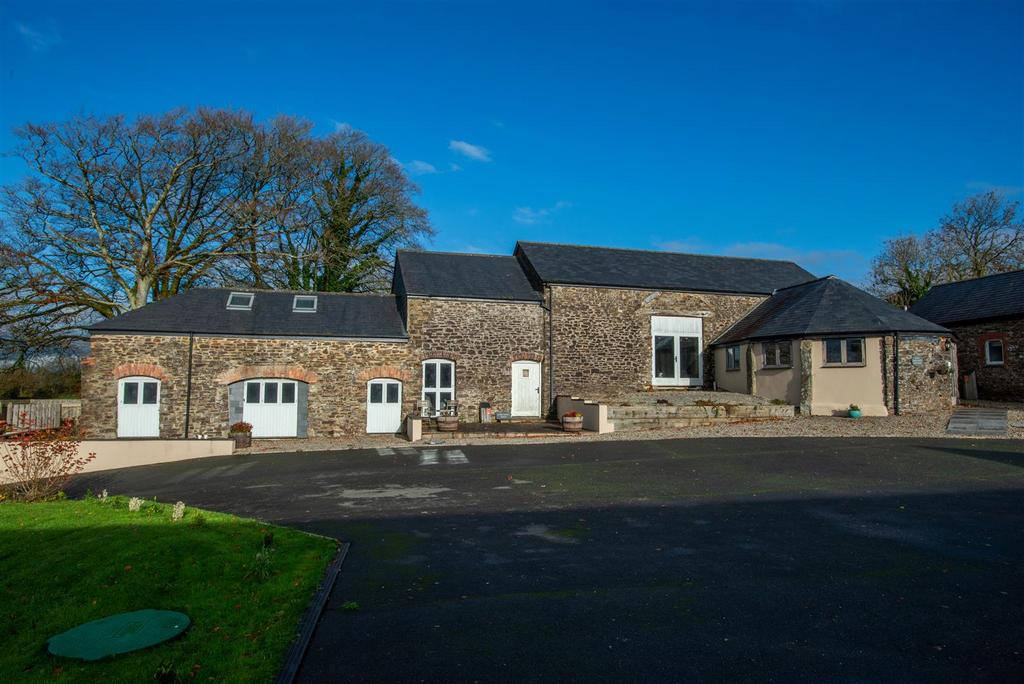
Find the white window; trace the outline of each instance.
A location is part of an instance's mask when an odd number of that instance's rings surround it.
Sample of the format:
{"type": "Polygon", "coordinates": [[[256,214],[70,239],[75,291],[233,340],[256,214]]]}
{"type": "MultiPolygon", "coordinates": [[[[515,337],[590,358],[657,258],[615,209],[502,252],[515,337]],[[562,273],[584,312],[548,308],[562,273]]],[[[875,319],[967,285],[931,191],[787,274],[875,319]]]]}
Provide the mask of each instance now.
{"type": "Polygon", "coordinates": [[[763,363],[763,368],[787,368],[792,367],[792,341],[774,341],[762,343],[763,363]]]}
{"type": "Polygon", "coordinates": [[[226,308],[230,310],[251,310],[253,305],[254,293],[233,292],[229,294],[226,308]]]}
{"type": "Polygon", "coordinates": [[[1000,339],[990,339],[985,342],[985,355],[986,365],[995,366],[1000,366],[1004,364],[1004,352],[1003,341],[1000,339]]]}
{"type": "Polygon", "coordinates": [[[734,345],[726,348],[726,371],[735,371],[740,369],[740,345],[734,345]]]}
{"type": "Polygon", "coordinates": [[[422,362],[422,386],[423,414],[427,416],[436,416],[440,410],[447,408],[455,398],[455,369],[453,361],[437,359],[432,359],[422,362]]]}
{"type": "Polygon", "coordinates": [[[824,340],[824,366],[865,366],[864,348],[864,338],[838,338],[824,340]]]}
{"type": "Polygon", "coordinates": [[[296,295],[293,300],[293,312],[317,312],[317,296],[313,295],[296,295]]]}

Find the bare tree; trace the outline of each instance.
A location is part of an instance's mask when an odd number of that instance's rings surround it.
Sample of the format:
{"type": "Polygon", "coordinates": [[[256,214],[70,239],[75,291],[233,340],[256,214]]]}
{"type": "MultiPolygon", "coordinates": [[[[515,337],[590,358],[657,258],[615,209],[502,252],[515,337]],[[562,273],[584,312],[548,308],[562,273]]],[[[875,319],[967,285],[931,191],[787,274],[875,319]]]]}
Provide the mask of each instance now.
{"type": "Polygon", "coordinates": [[[31,172],[23,181],[0,191],[0,356],[22,360],[48,348],[65,347],[83,338],[82,325],[92,319],[113,316],[200,284],[240,282],[260,286],[359,292],[385,286],[392,251],[431,232],[426,213],[411,201],[416,189],[385,148],[358,132],[337,133],[322,140],[311,136],[311,124],[288,116],[260,125],[244,112],[202,109],[196,111],[178,110],[129,122],[122,117],[79,117],[63,123],[26,126],[14,132],[21,142],[17,152],[31,172]]]}
{"type": "Polygon", "coordinates": [[[939,226],[919,237],[911,235],[886,241],[882,252],[872,261],[871,290],[897,305],[910,306],[922,297],[932,285],[1024,268],[1024,227],[1016,218],[1019,202],[1009,200],[993,191],[970,197],[954,205],[951,213],[941,219],[939,226]]]}
{"type": "Polygon", "coordinates": [[[932,237],[926,236],[921,238],[911,235],[887,240],[882,253],[873,260],[870,289],[893,304],[899,306],[910,306],[923,296],[937,280],[940,268],[936,255],[932,237]]]}
{"type": "Polygon", "coordinates": [[[1020,202],[1007,200],[994,190],[967,198],[953,206],[951,213],[942,219],[935,235],[938,254],[944,266],[944,276],[946,280],[959,280],[1024,268],[1024,226],[1016,217],[1020,202]]]}

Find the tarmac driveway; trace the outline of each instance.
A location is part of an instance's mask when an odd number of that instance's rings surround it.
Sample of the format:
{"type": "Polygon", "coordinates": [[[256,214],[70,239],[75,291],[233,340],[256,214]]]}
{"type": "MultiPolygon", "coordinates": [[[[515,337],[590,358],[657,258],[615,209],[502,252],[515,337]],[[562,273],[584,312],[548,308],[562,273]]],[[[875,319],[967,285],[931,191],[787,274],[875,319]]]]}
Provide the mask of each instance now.
{"type": "Polygon", "coordinates": [[[1024,669],[1024,444],[1004,440],[798,439],[689,440],[496,446],[431,447],[227,457],[92,474],[77,481],[75,488],[147,496],[258,517],[352,541],[351,550],[299,676],[301,681],[831,681],[1022,681],[1024,669]],[[348,600],[359,604],[358,612],[341,609],[348,600]]]}

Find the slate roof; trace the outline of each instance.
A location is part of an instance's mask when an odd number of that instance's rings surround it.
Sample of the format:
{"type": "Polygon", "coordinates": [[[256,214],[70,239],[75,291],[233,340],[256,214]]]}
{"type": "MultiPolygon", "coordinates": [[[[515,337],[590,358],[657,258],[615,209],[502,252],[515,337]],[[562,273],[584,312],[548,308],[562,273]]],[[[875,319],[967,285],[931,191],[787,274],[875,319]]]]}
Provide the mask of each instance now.
{"type": "Polygon", "coordinates": [[[535,282],[668,290],[755,294],[768,294],[775,290],[811,280],[814,276],[793,262],[761,259],[688,254],[680,253],[528,242],[517,242],[516,254],[521,257],[535,282]]]}
{"type": "Polygon", "coordinates": [[[88,328],[92,332],[178,333],[215,334],[248,336],[325,337],[407,339],[407,335],[394,295],[373,295],[210,288],[196,288],[98,323],[88,328]],[[227,310],[226,305],[230,292],[255,292],[252,310],[227,310]],[[292,312],[293,297],[297,294],[315,294],[318,298],[317,312],[292,312]]]}
{"type": "Polygon", "coordinates": [[[393,291],[399,294],[444,297],[522,301],[541,301],[541,295],[533,288],[515,257],[509,256],[401,250],[397,253],[393,291]]]}
{"type": "Polygon", "coordinates": [[[949,334],[948,329],[893,306],[833,276],[827,277],[779,290],[724,332],[713,344],[718,345],[747,340],[802,337],[819,335],[889,333],[894,332],[908,333],[949,334]]]}
{"type": "Polygon", "coordinates": [[[977,320],[1024,317],[1024,270],[1020,270],[935,286],[920,300],[910,308],[912,312],[929,320],[946,325],[977,320]]]}

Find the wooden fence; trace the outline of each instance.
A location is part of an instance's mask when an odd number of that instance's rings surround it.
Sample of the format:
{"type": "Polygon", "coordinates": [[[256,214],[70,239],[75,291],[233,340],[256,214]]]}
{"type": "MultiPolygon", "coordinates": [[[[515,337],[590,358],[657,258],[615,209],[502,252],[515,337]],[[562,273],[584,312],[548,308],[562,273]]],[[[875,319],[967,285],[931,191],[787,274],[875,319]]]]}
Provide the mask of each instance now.
{"type": "Polygon", "coordinates": [[[0,415],[6,420],[8,429],[41,429],[58,427],[68,420],[74,422],[78,420],[81,412],[81,401],[74,399],[54,399],[52,400],[10,400],[2,402],[2,411],[0,415]]]}

